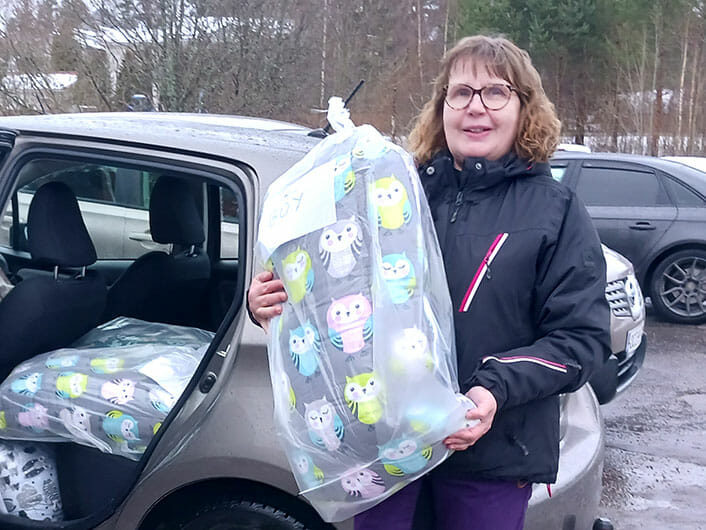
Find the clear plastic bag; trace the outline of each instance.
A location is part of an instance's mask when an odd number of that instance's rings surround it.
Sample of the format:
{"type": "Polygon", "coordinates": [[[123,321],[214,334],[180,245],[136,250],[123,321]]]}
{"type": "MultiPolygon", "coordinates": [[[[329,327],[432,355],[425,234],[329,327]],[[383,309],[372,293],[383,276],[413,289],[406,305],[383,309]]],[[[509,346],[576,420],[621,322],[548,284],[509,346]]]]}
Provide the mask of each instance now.
{"type": "Polygon", "coordinates": [[[348,128],[325,139],[270,187],[263,205],[257,251],[263,264],[283,279],[289,299],[281,316],[270,322],[269,360],[275,400],[275,422],[300,490],[327,521],[340,521],[366,510],[439,464],[450,454],[441,441],[465,425],[465,412],[474,405],[458,391],[451,302],[432,219],[411,156],[369,126],[348,128]]]}
{"type": "Polygon", "coordinates": [[[196,370],[214,334],[200,329],[143,321],[131,318],[119,317],[92,330],[75,342],[72,346],[38,355],[18,365],[0,386],[0,439],[57,441],[71,441],[134,460],[138,460],[176,402],[196,370]]]}

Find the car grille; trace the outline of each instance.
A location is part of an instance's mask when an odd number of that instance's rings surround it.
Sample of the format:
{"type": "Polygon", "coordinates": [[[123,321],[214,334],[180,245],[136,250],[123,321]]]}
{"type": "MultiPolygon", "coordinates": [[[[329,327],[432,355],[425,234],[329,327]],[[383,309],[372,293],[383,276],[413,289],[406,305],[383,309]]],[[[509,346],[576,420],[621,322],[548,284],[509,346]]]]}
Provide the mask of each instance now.
{"type": "Polygon", "coordinates": [[[621,279],[607,283],[605,290],[606,298],[613,314],[618,317],[631,317],[630,306],[625,288],[625,280],[621,279]]]}

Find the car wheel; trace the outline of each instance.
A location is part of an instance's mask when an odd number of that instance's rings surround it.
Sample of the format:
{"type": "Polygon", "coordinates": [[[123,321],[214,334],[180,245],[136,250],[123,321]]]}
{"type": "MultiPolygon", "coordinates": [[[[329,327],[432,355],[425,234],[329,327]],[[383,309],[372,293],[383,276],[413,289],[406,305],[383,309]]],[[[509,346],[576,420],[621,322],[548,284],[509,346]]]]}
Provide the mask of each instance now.
{"type": "Polygon", "coordinates": [[[218,499],[204,500],[200,505],[184,511],[177,516],[159,525],[159,528],[186,530],[239,530],[243,529],[254,530],[306,530],[306,526],[295,517],[275,507],[262,503],[244,499],[222,498],[218,499]]]}
{"type": "Polygon", "coordinates": [[[697,324],[706,322],[706,251],[698,249],[686,249],[669,255],[657,264],[654,270],[650,284],[651,297],[653,305],[658,314],[664,318],[674,322],[690,324],[697,324]]]}

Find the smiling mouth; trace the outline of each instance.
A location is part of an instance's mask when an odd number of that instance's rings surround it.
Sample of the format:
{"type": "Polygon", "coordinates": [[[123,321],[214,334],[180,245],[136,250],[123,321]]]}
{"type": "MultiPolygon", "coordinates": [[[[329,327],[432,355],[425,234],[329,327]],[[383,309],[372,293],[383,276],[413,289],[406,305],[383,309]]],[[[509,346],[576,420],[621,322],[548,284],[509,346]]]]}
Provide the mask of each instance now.
{"type": "Polygon", "coordinates": [[[464,131],[465,132],[473,134],[478,134],[487,132],[491,130],[490,128],[482,127],[469,127],[471,128],[467,128],[463,129],[464,131]]]}

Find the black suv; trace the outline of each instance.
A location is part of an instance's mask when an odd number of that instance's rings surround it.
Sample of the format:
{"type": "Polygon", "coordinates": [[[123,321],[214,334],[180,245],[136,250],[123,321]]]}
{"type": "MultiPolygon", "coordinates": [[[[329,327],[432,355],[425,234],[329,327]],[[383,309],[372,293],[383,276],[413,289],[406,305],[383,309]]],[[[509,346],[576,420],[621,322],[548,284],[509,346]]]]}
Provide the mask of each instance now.
{"type": "Polygon", "coordinates": [[[551,161],[553,176],[575,190],[586,205],[603,243],[621,253],[633,263],[638,279],[654,308],[662,317],[675,322],[696,324],[706,322],[706,173],[679,163],[653,157],[608,153],[560,152],[551,161]]]}

